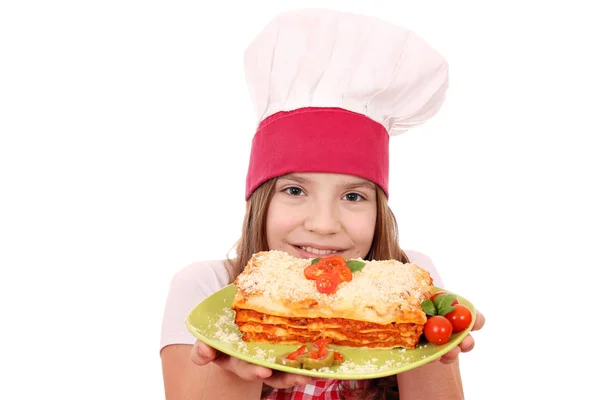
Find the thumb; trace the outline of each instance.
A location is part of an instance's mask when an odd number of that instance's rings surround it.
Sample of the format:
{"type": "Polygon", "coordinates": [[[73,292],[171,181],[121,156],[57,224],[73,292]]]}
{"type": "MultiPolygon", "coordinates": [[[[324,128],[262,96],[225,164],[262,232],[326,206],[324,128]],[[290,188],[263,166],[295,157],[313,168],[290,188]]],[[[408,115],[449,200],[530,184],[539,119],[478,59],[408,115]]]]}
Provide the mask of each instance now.
{"type": "Polygon", "coordinates": [[[191,360],[196,364],[202,366],[207,364],[212,361],[216,358],[216,350],[200,341],[196,341],[196,342],[191,351],[191,360]]]}

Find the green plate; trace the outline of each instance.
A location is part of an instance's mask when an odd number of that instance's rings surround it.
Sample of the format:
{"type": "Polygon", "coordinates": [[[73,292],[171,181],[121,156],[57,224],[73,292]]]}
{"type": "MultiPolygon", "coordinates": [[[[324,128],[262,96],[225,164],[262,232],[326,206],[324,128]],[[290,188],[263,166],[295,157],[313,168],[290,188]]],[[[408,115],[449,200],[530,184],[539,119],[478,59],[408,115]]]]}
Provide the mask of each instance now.
{"type": "MultiPolygon", "coordinates": [[[[275,357],[295,350],[300,346],[246,342],[241,339],[241,334],[234,321],[235,312],[230,308],[237,288],[232,284],[209,296],[192,310],[186,318],[186,326],[191,333],[201,341],[224,353],[248,362],[276,370],[317,377],[354,380],[375,378],[393,375],[418,367],[434,360],[447,353],[459,344],[469,333],[475,322],[475,318],[466,330],[453,334],[446,344],[438,346],[428,343],[422,342],[413,350],[400,348],[390,349],[372,349],[330,345],[330,347],[342,353],[346,359],[343,364],[319,370],[300,369],[276,364],[275,357]]],[[[457,295],[460,303],[468,307],[475,317],[476,309],[469,301],[457,295]]],[[[435,288],[436,291],[445,289],[435,288]]]]}

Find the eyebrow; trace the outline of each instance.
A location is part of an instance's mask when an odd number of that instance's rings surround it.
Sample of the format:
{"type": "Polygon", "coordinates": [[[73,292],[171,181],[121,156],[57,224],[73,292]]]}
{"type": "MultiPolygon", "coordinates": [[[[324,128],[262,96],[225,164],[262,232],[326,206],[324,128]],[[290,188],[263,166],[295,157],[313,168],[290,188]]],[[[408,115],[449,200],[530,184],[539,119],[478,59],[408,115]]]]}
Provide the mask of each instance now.
{"type": "Polygon", "coordinates": [[[304,184],[308,182],[308,180],[296,175],[292,173],[293,174],[287,174],[280,177],[279,179],[283,180],[284,179],[294,181],[298,183],[304,184]]]}
{"type": "Polygon", "coordinates": [[[375,184],[373,182],[365,180],[366,181],[353,182],[346,184],[343,185],[344,188],[351,190],[351,189],[362,188],[367,188],[372,190],[376,190],[375,184]]]}
{"type": "MultiPolygon", "coordinates": [[[[376,191],[376,185],[372,182],[368,180],[361,180],[359,181],[353,181],[346,183],[341,184],[340,186],[347,190],[350,190],[358,188],[367,188],[376,191]]],[[[284,179],[294,181],[300,184],[305,184],[310,181],[300,176],[296,175],[292,173],[280,177],[280,179],[284,179]]]]}

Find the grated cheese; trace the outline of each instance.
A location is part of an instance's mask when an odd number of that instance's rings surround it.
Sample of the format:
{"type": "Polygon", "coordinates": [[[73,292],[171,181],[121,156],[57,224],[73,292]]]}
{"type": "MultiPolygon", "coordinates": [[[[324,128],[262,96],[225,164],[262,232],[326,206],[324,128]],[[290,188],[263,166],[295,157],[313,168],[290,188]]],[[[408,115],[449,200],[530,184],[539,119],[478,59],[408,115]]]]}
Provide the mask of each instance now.
{"type": "Polygon", "coordinates": [[[233,345],[236,350],[243,354],[266,361],[274,362],[276,357],[275,350],[267,350],[259,348],[250,349],[246,343],[242,339],[242,335],[241,333],[235,324],[235,311],[228,307],[222,309],[222,312],[218,319],[212,324],[217,329],[213,332],[219,341],[233,345]]]}
{"type": "Polygon", "coordinates": [[[392,314],[401,310],[416,310],[421,313],[421,301],[429,296],[430,284],[430,274],[415,264],[404,264],[396,260],[376,261],[363,261],[365,265],[361,270],[354,272],[352,281],[340,283],[335,293],[329,295],[318,292],[316,288],[316,282],[305,278],[304,269],[311,264],[311,259],[302,259],[294,257],[285,252],[273,250],[256,254],[236,281],[238,288],[250,295],[248,302],[259,309],[269,310],[272,315],[287,315],[290,309],[294,309],[296,316],[309,316],[296,314],[301,308],[310,311],[310,306],[302,307],[302,302],[315,300],[320,304],[319,311],[329,310],[332,317],[346,318],[361,313],[363,320],[384,323],[394,322],[392,314]]]}
{"type": "Polygon", "coordinates": [[[215,334],[218,339],[223,342],[228,343],[235,343],[241,340],[241,333],[235,324],[234,320],[235,318],[235,311],[228,307],[222,309],[222,313],[217,321],[212,324],[216,329],[215,334]]]}

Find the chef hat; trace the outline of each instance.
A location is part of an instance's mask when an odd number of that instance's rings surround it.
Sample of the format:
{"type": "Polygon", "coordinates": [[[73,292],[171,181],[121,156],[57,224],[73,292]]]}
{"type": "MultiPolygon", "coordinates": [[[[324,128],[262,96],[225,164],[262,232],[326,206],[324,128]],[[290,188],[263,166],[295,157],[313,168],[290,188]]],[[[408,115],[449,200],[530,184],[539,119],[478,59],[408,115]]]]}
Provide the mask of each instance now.
{"type": "Polygon", "coordinates": [[[310,9],[283,13],[270,22],[246,48],[244,60],[247,83],[258,121],[258,126],[253,139],[246,185],[246,199],[266,180],[292,172],[324,172],[349,174],[367,179],[377,184],[388,194],[389,152],[389,136],[400,134],[432,117],[442,105],[448,83],[448,67],[445,59],[411,31],[374,17],[320,9],[310,9]]]}

